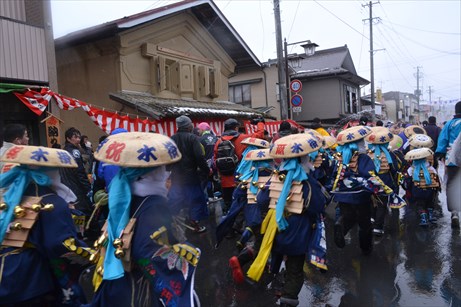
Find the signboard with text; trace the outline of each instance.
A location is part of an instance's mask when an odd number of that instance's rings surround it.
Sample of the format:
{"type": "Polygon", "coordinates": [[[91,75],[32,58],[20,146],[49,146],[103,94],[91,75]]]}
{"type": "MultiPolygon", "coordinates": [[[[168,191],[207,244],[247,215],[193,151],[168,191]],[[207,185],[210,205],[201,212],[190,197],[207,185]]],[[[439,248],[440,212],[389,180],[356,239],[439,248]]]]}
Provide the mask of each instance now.
{"type": "Polygon", "coordinates": [[[302,84],[300,80],[295,79],[290,82],[290,87],[291,91],[296,92],[294,93],[298,93],[302,88],[302,84]]]}

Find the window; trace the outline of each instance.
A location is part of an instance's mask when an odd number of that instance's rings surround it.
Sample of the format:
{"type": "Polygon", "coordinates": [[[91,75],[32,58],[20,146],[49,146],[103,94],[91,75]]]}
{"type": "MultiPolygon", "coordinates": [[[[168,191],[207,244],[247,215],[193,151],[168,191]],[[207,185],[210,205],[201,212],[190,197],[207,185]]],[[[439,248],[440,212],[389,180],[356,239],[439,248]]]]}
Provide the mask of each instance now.
{"type": "Polygon", "coordinates": [[[241,104],[247,107],[251,107],[251,85],[249,84],[241,84],[243,85],[239,85],[229,86],[229,101],[239,104],[241,104]]]}
{"type": "Polygon", "coordinates": [[[344,109],[345,113],[350,114],[356,113],[360,110],[358,110],[357,93],[357,89],[353,87],[346,85],[344,85],[344,95],[345,99],[344,104],[344,109]]]}

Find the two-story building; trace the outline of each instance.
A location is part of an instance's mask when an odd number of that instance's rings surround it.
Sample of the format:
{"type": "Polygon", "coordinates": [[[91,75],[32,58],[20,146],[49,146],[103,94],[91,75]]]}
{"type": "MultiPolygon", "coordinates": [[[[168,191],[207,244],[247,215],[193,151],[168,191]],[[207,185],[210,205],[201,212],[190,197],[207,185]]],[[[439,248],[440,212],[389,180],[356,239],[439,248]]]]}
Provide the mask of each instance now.
{"type": "MultiPolygon", "coordinates": [[[[15,96],[11,90],[19,90],[23,87],[38,88],[42,86],[57,88],[55,53],[52,26],[50,1],[2,0],[0,4],[0,113],[0,133],[2,133],[4,125],[11,123],[17,123],[24,124],[28,130],[31,144],[39,145],[46,145],[45,125],[39,123],[47,115],[38,116],[15,96]]],[[[58,107],[49,106],[47,111],[59,114],[58,107]]]]}
{"type": "MultiPolygon", "coordinates": [[[[114,112],[131,114],[152,119],[158,123],[152,130],[170,135],[175,132],[175,118],[180,115],[188,115],[196,123],[207,120],[217,134],[222,132],[224,121],[231,117],[242,120],[246,120],[257,116],[267,116],[268,107],[262,110],[257,108],[267,106],[263,103],[246,104],[244,89],[235,89],[231,94],[235,102],[230,102],[228,80],[230,76],[248,70],[260,70],[262,65],[249,48],[212,1],[183,1],[116,20],[69,34],[55,41],[58,77],[61,93],[114,112]]],[[[61,113],[66,125],[78,127],[93,140],[98,138],[102,132],[95,129],[89,118],[85,115],[83,110],[74,110],[61,113]]]]}
{"type": "MultiPolygon", "coordinates": [[[[341,118],[361,111],[360,96],[360,87],[368,84],[368,81],[357,74],[347,45],[340,47],[322,50],[316,50],[317,44],[309,42],[303,46],[305,53],[287,55],[288,69],[289,74],[288,83],[295,79],[300,80],[302,84],[301,90],[295,94],[302,96],[302,103],[298,108],[294,108],[290,101],[291,96],[296,93],[291,91],[287,100],[290,118],[301,124],[307,123],[318,116],[325,123],[334,124],[341,118]]],[[[263,100],[268,107],[274,107],[272,114],[280,117],[280,95],[277,84],[277,60],[270,60],[262,64],[263,70],[246,71],[233,76],[230,80],[230,86],[246,87],[248,104],[263,100]]]]}
{"type": "Polygon", "coordinates": [[[388,120],[395,122],[417,123],[419,118],[419,113],[417,97],[413,94],[394,91],[382,93],[383,99],[383,103],[386,107],[387,111],[388,120]]]}

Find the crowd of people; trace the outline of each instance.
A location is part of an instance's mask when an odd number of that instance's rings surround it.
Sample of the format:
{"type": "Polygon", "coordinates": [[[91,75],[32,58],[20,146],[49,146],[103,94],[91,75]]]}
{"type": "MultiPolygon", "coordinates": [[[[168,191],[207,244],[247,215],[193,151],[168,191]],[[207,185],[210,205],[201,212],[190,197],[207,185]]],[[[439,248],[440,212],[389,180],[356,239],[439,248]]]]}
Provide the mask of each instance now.
{"type": "Polygon", "coordinates": [[[65,131],[64,149],[29,145],[27,130],[22,124],[12,124],[5,126],[3,145],[0,151],[0,187],[2,194],[0,210],[0,306],[194,306],[200,301],[194,290],[194,274],[200,261],[201,250],[186,238],[211,230],[206,227],[211,202],[221,212],[214,235],[217,249],[225,237],[235,241],[236,252],[229,256],[228,262],[233,282],[259,282],[263,274],[276,275],[283,264],[285,268],[284,284],[278,294],[280,306],[297,306],[304,279],[305,262],[322,271],[328,270],[326,240],[333,240],[338,248],[345,248],[347,235],[357,224],[360,252],[366,256],[373,252],[373,236],[384,236],[387,223],[399,223],[400,215],[410,209],[418,214],[418,225],[426,228],[438,220],[434,208],[442,187],[446,187],[447,205],[451,215],[451,228],[459,229],[461,173],[461,101],[455,105],[455,117],[440,128],[432,115],[424,125],[390,125],[366,117],[334,134],[324,128],[320,119],[316,118],[312,127],[301,131],[286,121],[281,122],[278,133],[271,137],[266,133],[264,118],[252,118],[253,134],[241,132],[239,121],[230,117],[224,123],[224,131],[218,137],[205,121],[194,127],[192,120],[185,114],[176,118],[177,131],[171,138],[157,133],[132,132],[119,128],[100,138],[97,149],[93,152],[91,141],[75,127],[65,131]],[[335,205],[334,238],[327,238],[325,231],[325,208],[335,205]],[[79,282],[80,272],[90,267],[94,268],[91,296],[86,293],[79,282]],[[445,178],[440,178],[437,171],[445,167],[445,178]]]}

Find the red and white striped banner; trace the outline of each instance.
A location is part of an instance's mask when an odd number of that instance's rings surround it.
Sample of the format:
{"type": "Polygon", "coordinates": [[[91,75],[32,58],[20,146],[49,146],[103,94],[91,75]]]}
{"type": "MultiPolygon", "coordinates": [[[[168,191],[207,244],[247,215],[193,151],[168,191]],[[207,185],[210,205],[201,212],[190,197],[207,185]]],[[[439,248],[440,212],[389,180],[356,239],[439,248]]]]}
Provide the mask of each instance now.
{"type": "Polygon", "coordinates": [[[22,102],[32,111],[39,116],[44,112],[51,98],[51,91],[47,88],[43,88],[38,92],[28,89],[25,93],[14,92],[14,95],[22,102]]]}
{"type": "MultiPolygon", "coordinates": [[[[54,98],[59,108],[63,110],[72,110],[76,108],[82,108],[99,128],[108,134],[117,128],[124,128],[130,132],[134,131],[141,132],[154,132],[165,135],[170,136],[176,133],[177,129],[175,118],[168,118],[161,120],[154,121],[150,120],[146,117],[144,119],[137,117],[136,118],[98,108],[81,101],[54,92],[47,88],[42,88],[40,92],[29,90],[24,93],[15,92],[14,94],[34,112],[38,115],[42,114],[52,97],[54,98]]],[[[202,120],[197,119],[193,121],[194,126],[198,126],[199,123],[206,122],[210,125],[212,131],[217,135],[221,135],[224,130],[224,119],[214,118],[202,120]]],[[[265,122],[266,129],[271,137],[277,132],[282,121],[265,122]]],[[[251,125],[249,121],[244,121],[244,126],[247,134],[253,133],[257,126],[251,125]]],[[[305,129],[293,120],[288,120],[292,126],[305,129]]]]}

